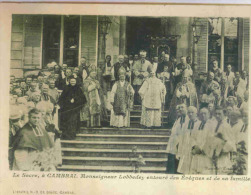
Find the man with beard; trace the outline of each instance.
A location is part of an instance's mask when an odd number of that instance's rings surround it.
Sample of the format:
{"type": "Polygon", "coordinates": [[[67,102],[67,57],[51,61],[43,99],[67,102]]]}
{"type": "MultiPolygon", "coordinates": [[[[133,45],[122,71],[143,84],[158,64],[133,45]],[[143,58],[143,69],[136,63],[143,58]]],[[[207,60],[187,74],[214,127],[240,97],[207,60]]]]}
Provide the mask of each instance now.
{"type": "Polygon", "coordinates": [[[178,104],[185,104],[187,107],[192,106],[197,107],[198,105],[198,101],[196,89],[194,84],[190,81],[189,82],[190,72],[185,71],[183,74],[182,82],[178,83],[171,101],[170,106],[168,117],[168,120],[171,125],[176,118],[175,107],[178,104]]]}
{"type": "Polygon", "coordinates": [[[119,70],[119,78],[120,80],[115,83],[112,88],[111,95],[111,103],[112,107],[113,107],[111,111],[110,126],[117,127],[130,127],[130,109],[132,109],[133,105],[134,90],[133,89],[131,85],[126,81],[125,80],[126,72],[123,67],[119,70]]]}
{"type": "Polygon", "coordinates": [[[95,67],[93,66],[90,70],[90,75],[84,80],[82,88],[86,98],[87,102],[87,103],[83,108],[81,112],[81,121],[87,121],[87,126],[90,127],[96,127],[101,126],[101,121],[105,119],[107,115],[104,103],[104,98],[103,94],[102,89],[99,82],[96,78],[97,78],[97,71],[95,67]]]}
{"type": "Polygon", "coordinates": [[[69,77],[69,85],[66,86],[63,91],[60,97],[59,98],[58,103],[60,107],[60,131],[61,129],[63,133],[62,135],[63,139],[74,139],[76,135],[80,128],[80,111],[86,102],[86,98],[81,89],[76,83],[76,79],[72,76],[69,77]]]}

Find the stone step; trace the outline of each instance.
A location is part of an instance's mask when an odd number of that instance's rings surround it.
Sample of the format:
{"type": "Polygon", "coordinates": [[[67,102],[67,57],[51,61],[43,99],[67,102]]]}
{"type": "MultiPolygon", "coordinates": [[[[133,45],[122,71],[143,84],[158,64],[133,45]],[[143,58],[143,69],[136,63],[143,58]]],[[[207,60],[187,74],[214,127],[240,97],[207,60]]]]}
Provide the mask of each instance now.
{"type": "MultiPolygon", "coordinates": [[[[81,172],[85,171],[102,172],[134,172],[134,167],[113,166],[92,166],[74,165],[62,165],[61,167],[57,167],[58,170],[61,171],[81,171],[81,172]]],[[[140,167],[140,171],[142,172],[149,173],[165,173],[166,171],[166,167],[140,167]]]]}
{"type": "Polygon", "coordinates": [[[87,134],[107,134],[124,135],[167,135],[167,136],[171,134],[171,130],[166,128],[167,129],[155,129],[151,130],[149,129],[135,128],[129,127],[131,128],[119,128],[121,129],[109,127],[93,128],[81,127],[80,132],[80,133],[87,134]]]}
{"type": "MultiPolygon", "coordinates": [[[[141,116],[130,116],[130,120],[131,124],[133,121],[137,121],[139,123],[141,119],[141,116]]],[[[164,122],[168,122],[168,117],[166,116],[162,116],[162,121],[164,122]]]]}
{"type": "Polygon", "coordinates": [[[120,142],[118,141],[125,142],[123,141],[132,142],[168,142],[169,136],[161,135],[111,135],[93,134],[77,134],[75,140],[90,141],[113,141],[120,142]]]}
{"type": "MultiPolygon", "coordinates": [[[[65,156],[62,158],[64,166],[65,165],[73,165],[92,166],[127,166],[129,167],[135,165],[137,158],[127,158],[101,157],[87,157],[69,156],[65,156]]],[[[154,166],[159,167],[166,167],[167,162],[167,158],[143,158],[146,164],[141,166],[148,167],[154,166]]]]}
{"type": "MultiPolygon", "coordinates": [[[[141,116],[141,112],[143,111],[139,110],[133,110],[131,111],[130,112],[130,116],[141,116]]],[[[163,113],[162,111],[162,116],[167,116],[169,112],[170,111],[164,111],[163,113]]],[[[108,111],[108,116],[110,116],[110,111],[108,111]]]]}
{"type": "MultiPolygon", "coordinates": [[[[72,156],[91,157],[128,157],[132,155],[132,150],[125,150],[119,149],[121,150],[113,149],[98,149],[72,148],[62,148],[63,157],[64,156],[72,156]]],[[[137,150],[137,154],[141,154],[143,157],[148,158],[167,158],[167,154],[166,150],[137,150]]]]}
{"type": "Polygon", "coordinates": [[[70,140],[61,140],[61,144],[63,148],[86,148],[105,149],[109,149],[113,148],[114,149],[133,149],[135,146],[139,149],[154,150],[165,150],[167,145],[167,142],[125,142],[119,141],[121,142],[101,141],[88,141],[70,140]]]}

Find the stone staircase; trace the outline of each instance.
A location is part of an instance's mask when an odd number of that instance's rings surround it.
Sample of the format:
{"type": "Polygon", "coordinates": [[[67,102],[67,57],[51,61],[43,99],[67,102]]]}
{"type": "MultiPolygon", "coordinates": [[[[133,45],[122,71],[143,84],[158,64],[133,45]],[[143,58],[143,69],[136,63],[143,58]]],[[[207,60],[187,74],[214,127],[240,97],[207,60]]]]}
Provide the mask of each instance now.
{"type": "MultiPolygon", "coordinates": [[[[80,133],[77,135],[75,140],[61,140],[63,159],[63,165],[57,169],[63,171],[84,171],[107,172],[134,172],[134,165],[137,159],[131,150],[137,150],[137,156],[141,154],[146,164],[140,167],[141,172],[158,173],[164,173],[166,169],[167,157],[166,148],[170,134],[170,130],[166,128],[152,129],[154,130],[138,128],[139,126],[141,112],[139,107],[135,106],[133,111],[131,113],[131,128],[116,128],[105,127],[99,128],[90,128],[82,127],[80,133]]],[[[167,114],[166,111],[163,115],[163,120],[166,124],[166,118],[167,114]]]]}

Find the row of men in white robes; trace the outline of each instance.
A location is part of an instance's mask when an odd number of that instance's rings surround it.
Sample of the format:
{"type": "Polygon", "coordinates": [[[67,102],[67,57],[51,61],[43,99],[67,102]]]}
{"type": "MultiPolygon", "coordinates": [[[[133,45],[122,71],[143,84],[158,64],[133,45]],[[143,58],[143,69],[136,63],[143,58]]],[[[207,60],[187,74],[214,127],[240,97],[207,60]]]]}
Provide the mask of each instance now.
{"type": "MultiPolygon", "coordinates": [[[[178,117],[173,126],[171,136],[168,143],[167,152],[169,153],[169,157],[175,157],[176,159],[171,158],[167,160],[173,160],[173,163],[177,163],[176,168],[178,170],[173,170],[167,169],[169,173],[194,174],[206,174],[213,175],[211,174],[221,175],[234,174],[234,167],[237,163],[240,151],[245,151],[246,153],[244,157],[245,164],[241,173],[246,175],[247,171],[247,164],[248,128],[247,130],[248,122],[248,110],[239,111],[234,109],[230,114],[230,123],[227,122],[222,108],[216,108],[215,113],[215,118],[211,119],[207,107],[201,108],[198,118],[197,108],[190,106],[188,108],[183,104],[177,106],[178,117]]],[[[168,166],[173,166],[169,162],[168,166]]]]}

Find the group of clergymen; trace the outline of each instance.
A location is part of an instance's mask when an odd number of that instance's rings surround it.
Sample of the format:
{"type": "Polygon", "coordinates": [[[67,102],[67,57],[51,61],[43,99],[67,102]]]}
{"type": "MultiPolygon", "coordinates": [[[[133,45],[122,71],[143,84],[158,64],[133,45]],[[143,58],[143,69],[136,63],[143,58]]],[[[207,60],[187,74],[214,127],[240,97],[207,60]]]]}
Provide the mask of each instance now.
{"type": "MultiPolygon", "coordinates": [[[[147,55],[146,51],[141,51],[139,56],[118,56],[118,62],[113,65],[111,63],[111,56],[106,56],[105,63],[97,67],[87,63],[86,58],[81,58],[81,66],[73,68],[69,67],[64,63],[61,67],[54,62],[48,63],[48,71],[41,71],[36,75],[28,76],[23,80],[18,80],[11,76],[10,89],[10,156],[11,168],[23,170],[27,169],[27,157],[33,151],[42,151],[44,147],[55,148],[58,154],[61,148],[57,143],[60,137],[64,139],[74,139],[76,134],[79,130],[81,121],[88,127],[104,126],[107,119],[107,111],[110,110],[110,126],[117,127],[130,127],[130,112],[135,104],[142,104],[142,111],[140,124],[145,128],[162,127],[161,113],[164,109],[169,108],[169,124],[173,124],[172,133],[168,146],[169,156],[167,172],[192,173],[201,173],[201,170],[216,170],[220,173],[220,166],[233,166],[234,152],[238,151],[238,142],[232,138],[233,133],[242,135],[246,133],[247,119],[242,125],[241,116],[245,116],[248,98],[248,80],[247,73],[232,72],[232,67],[228,64],[227,72],[222,72],[218,67],[218,62],[214,60],[212,69],[208,74],[207,80],[203,83],[198,91],[194,85],[193,68],[189,57],[180,57],[180,63],[176,65],[176,59],[172,57],[169,62],[169,54],[162,53],[160,58],[154,57],[152,63],[146,59],[147,55]],[[199,157],[208,155],[209,162],[213,159],[213,166],[199,169],[197,165],[202,164],[199,157]],[[214,125],[199,125],[207,121],[206,116],[200,118],[197,114],[197,108],[203,108],[200,112],[208,112],[210,121],[214,125]],[[224,141],[224,148],[220,151],[216,150],[212,152],[212,146],[216,146],[214,138],[220,143],[219,139],[224,141]],[[208,140],[208,135],[212,135],[212,144],[199,143],[202,139],[194,139],[203,136],[208,140]],[[227,157],[223,159],[224,163],[220,163],[219,155],[229,156],[229,164],[225,165],[227,157]],[[219,131],[227,124],[231,126],[231,131],[219,131]],[[222,112],[221,120],[215,115],[218,111],[222,112]],[[232,146],[231,151],[223,151],[228,145],[232,146]],[[238,126],[245,126],[244,130],[238,130],[238,126]],[[188,108],[188,117],[185,109],[188,108]],[[215,134],[205,133],[211,131],[215,134]],[[209,149],[204,151],[203,147],[209,149]]],[[[57,165],[61,163],[61,155],[55,155],[59,157],[55,161],[57,165]]],[[[233,136],[235,139],[240,136],[233,136]]]]}

